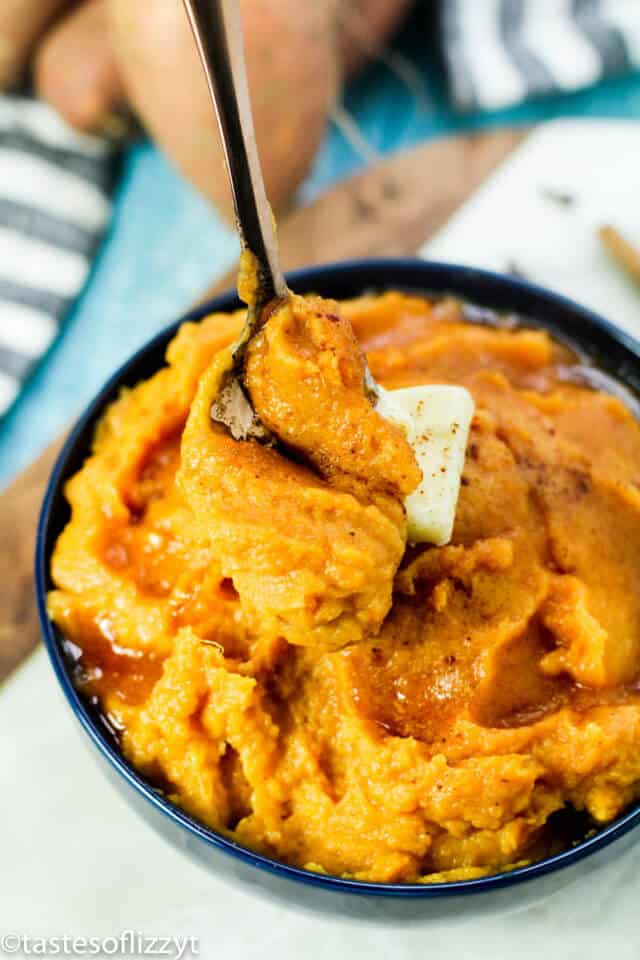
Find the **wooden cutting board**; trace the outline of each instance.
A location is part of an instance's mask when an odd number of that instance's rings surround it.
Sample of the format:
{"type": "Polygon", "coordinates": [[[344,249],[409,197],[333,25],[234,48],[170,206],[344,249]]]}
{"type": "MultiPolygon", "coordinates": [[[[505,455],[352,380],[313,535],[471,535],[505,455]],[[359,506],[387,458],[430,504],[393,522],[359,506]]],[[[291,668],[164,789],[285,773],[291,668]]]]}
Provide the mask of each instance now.
{"type": "MultiPolygon", "coordinates": [[[[295,210],[282,222],[279,232],[283,265],[287,269],[363,256],[397,256],[414,254],[524,138],[526,132],[505,131],[474,136],[443,140],[396,154],[335,187],[309,206],[295,210]]],[[[34,537],[38,513],[48,478],[63,438],[57,440],[0,495],[0,683],[38,643],[40,634],[34,600],[32,577],[34,537]]],[[[218,281],[206,295],[233,286],[233,274],[218,281]]]]}

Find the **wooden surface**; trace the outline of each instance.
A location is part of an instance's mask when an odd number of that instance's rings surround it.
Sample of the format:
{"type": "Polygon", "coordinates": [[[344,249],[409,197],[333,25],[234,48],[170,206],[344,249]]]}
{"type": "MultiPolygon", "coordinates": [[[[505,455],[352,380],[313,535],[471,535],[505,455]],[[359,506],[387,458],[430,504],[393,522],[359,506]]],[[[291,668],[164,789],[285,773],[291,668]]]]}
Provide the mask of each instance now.
{"type": "MultiPolygon", "coordinates": [[[[334,188],[311,205],[292,212],[280,227],[280,242],[284,269],[369,255],[380,256],[411,255],[442,226],[452,213],[522,140],[526,133],[508,131],[440,141],[399,153],[334,188]]],[[[34,540],[37,517],[48,477],[63,440],[58,439],[0,495],[0,682],[38,643],[40,634],[34,602],[32,576],[34,540]]],[[[229,275],[216,283],[207,294],[232,286],[235,276],[229,275]]]]}

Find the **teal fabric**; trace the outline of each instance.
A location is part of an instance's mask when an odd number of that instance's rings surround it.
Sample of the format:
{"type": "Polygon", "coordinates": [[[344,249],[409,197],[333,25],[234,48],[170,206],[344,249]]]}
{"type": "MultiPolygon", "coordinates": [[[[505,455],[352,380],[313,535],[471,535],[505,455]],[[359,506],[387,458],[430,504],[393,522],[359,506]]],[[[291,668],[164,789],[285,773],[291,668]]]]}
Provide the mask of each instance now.
{"type": "MultiPolygon", "coordinates": [[[[214,279],[230,267],[237,253],[236,240],[187,184],[178,177],[155,148],[146,143],[131,150],[125,159],[123,175],[117,196],[114,221],[95,264],[88,287],[65,323],[64,331],[0,426],[0,486],[5,483],[77,415],[116,366],[155,332],[175,319],[214,279]]],[[[384,65],[375,65],[349,86],[345,103],[367,141],[382,155],[429,138],[491,127],[531,123],[562,116],[640,117],[640,74],[610,80],[594,89],[493,114],[458,116],[448,106],[444,79],[436,51],[423,46],[415,21],[400,39],[399,48],[416,66],[424,89],[419,99],[384,65]]],[[[330,128],[301,197],[308,200],[362,165],[361,160],[337,129],[330,128]]]]}

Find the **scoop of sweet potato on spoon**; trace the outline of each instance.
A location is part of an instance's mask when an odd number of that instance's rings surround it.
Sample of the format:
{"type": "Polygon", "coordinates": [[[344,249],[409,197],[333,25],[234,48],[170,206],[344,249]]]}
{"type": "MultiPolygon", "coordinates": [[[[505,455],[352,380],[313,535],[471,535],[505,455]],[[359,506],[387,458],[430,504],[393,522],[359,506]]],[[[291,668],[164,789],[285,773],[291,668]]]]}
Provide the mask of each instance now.
{"type": "Polygon", "coordinates": [[[287,449],[234,439],[226,427],[210,419],[211,404],[228,369],[232,346],[217,354],[199,382],[182,437],[178,485],[190,507],[203,539],[212,548],[224,576],[233,581],[249,631],[271,639],[283,638],[294,645],[319,645],[336,649],[377,633],[391,605],[393,579],[406,547],[406,518],[401,495],[416,486],[420,476],[410,447],[400,429],[377,414],[368,400],[364,378],[365,359],[347,321],[341,318],[337,303],[327,313],[326,302],[292,295],[266,321],[262,331],[248,345],[248,383],[253,403],[287,449]]]}

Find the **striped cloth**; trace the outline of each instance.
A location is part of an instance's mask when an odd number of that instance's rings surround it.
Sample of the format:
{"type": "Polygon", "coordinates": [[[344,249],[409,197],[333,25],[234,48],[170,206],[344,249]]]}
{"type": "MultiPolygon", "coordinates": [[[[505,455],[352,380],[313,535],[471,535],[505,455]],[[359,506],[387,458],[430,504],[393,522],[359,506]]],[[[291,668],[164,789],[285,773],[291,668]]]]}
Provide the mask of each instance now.
{"type": "Polygon", "coordinates": [[[497,109],[515,104],[529,97],[573,91],[592,84],[605,77],[640,67],[640,0],[441,0],[441,19],[442,44],[453,101],[460,110],[497,109]]]}
{"type": "Polygon", "coordinates": [[[114,148],[101,139],[78,134],[66,126],[53,110],[32,98],[0,95],[0,417],[9,408],[27,376],[54,338],[67,311],[86,281],[94,251],[111,216],[110,194],[114,183],[114,148]]]}

